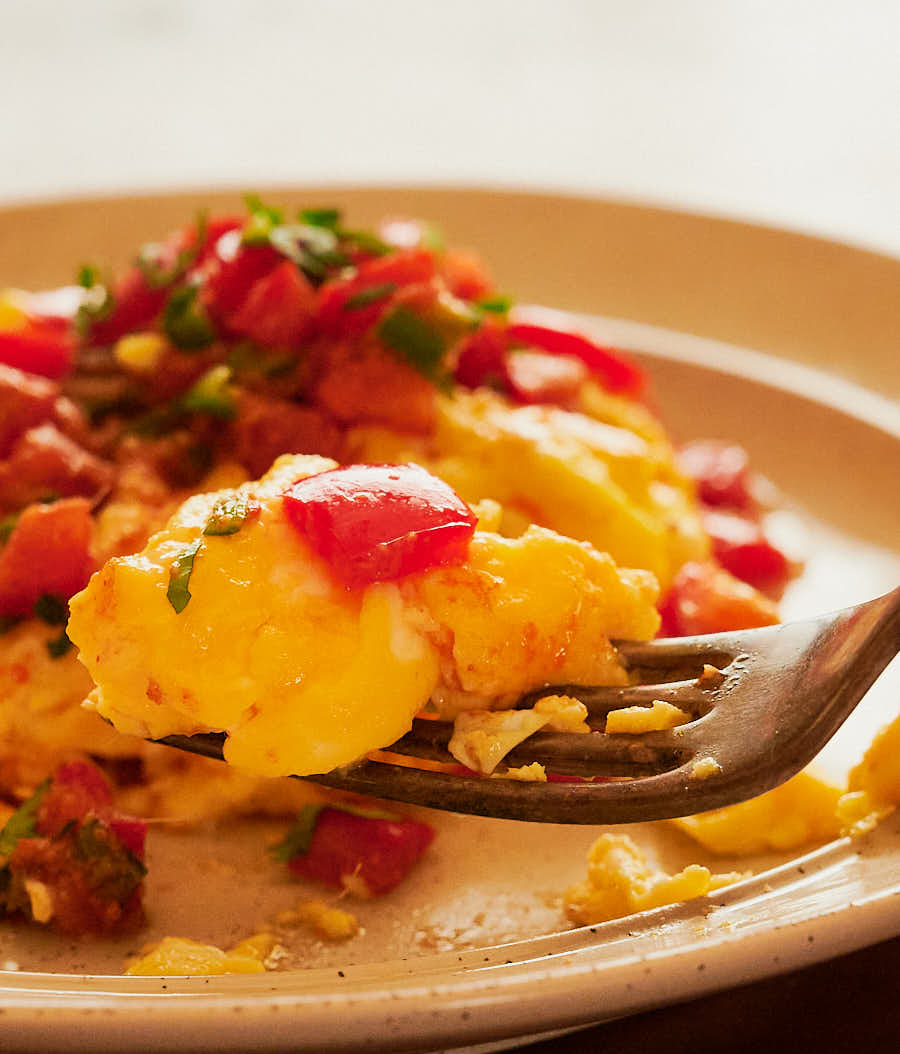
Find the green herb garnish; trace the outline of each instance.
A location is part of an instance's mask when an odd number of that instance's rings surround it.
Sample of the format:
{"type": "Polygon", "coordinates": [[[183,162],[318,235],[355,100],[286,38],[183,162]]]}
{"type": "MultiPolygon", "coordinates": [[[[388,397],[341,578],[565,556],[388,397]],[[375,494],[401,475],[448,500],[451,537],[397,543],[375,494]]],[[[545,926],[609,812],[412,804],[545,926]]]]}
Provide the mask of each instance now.
{"type": "Polygon", "coordinates": [[[135,262],[151,289],[161,289],[173,284],[184,276],[196,259],[201,247],[205,244],[208,221],[206,212],[202,211],[197,214],[194,239],[188,247],[181,249],[168,267],[164,266],[161,260],[167,252],[166,246],[156,243],[148,243],[142,247],[135,262]]]}
{"type": "Polygon", "coordinates": [[[147,872],[145,865],[118,839],[112,830],[98,819],[94,818],[85,821],[71,830],[65,832],[73,841],[74,854],[84,869],[86,878],[92,892],[103,899],[124,903],[138,887],[147,872]]]}
{"type": "Polygon", "coordinates": [[[11,536],[19,520],[22,513],[18,512],[9,515],[0,519],[0,545],[6,544],[11,536]]]}
{"type": "Polygon", "coordinates": [[[248,496],[243,494],[238,494],[217,500],[214,506],[203,532],[206,535],[218,536],[235,534],[244,526],[250,514],[252,506],[248,496]]]}
{"type": "Polygon", "coordinates": [[[349,242],[366,253],[377,256],[389,255],[395,249],[372,233],[367,231],[357,230],[349,230],[341,228],[336,232],[342,242],[349,242]]]}
{"type": "Polygon", "coordinates": [[[51,784],[51,780],[47,779],[38,786],[32,796],[19,807],[9,818],[0,832],[0,859],[8,857],[13,851],[20,839],[33,837],[36,833],[36,815],[41,803],[51,784]]]}
{"type": "Polygon", "coordinates": [[[66,600],[56,594],[42,594],[35,603],[33,611],[35,616],[50,625],[65,625],[68,619],[68,606],[66,600]]]}
{"type": "Polygon", "coordinates": [[[77,283],[87,291],[75,315],[75,325],[79,334],[83,336],[89,333],[92,325],[109,317],[115,306],[115,300],[107,285],[102,280],[98,268],[86,263],[78,270],[77,283]]]}
{"type": "Polygon", "coordinates": [[[216,335],[211,322],[199,298],[199,288],[195,285],[190,284],[175,289],[170,295],[163,311],[162,324],[164,332],[174,345],[183,350],[189,351],[202,349],[212,343],[216,335]]]}
{"type": "Polygon", "coordinates": [[[377,327],[378,338],[421,374],[441,387],[447,383],[442,367],[444,354],[446,350],[446,341],[440,332],[406,307],[398,306],[386,314],[377,327]]]}
{"type": "Polygon", "coordinates": [[[169,580],[167,591],[167,599],[175,611],[180,614],[184,610],[191,598],[191,594],[188,588],[195,558],[202,547],[202,538],[198,538],[184,548],[171,564],[169,580]]]}
{"type": "Polygon", "coordinates": [[[298,224],[275,226],[269,233],[268,240],[272,247],[294,262],[314,284],[320,284],[328,275],[328,268],[343,266],[349,262],[347,258],[340,250],[337,235],[328,227],[298,224]]]}
{"type": "Polygon", "coordinates": [[[250,192],[243,195],[243,199],[249,213],[253,216],[263,216],[267,218],[272,226],[282,224],[285,216],[282,209],[266,205],[256,193],[250,192]]]}
{"type": "Polygon", "coordinates": [[[334,230],[338,228],[341,218],[341,214],[339,210],[334,208],[309,208],[300,210],[298,217],[301,223],[313,226],[328,228],[334,230]]]}
{"type": "Polygon", "coordinates": [[[396,291],[397,287],[396,283],[387,282],[363,290],[348,298],[343,307],[344,311],[357,309],[368,306],[386,298],[396,291]]]}
{"type": "Polygon", "coordinates": [[[206,371],[178,401],[178,407],[185,412],[199,412],[225,419],[233,417],[236,412],[235,400],[231,389],[232,371],[230,367],[224,364],[219,364],[206,371]]]}
{"type": "Polygon", "coordinates": [[[483,299],[476,302],[475,306],[483,312],[502,315],[507,314],[512,305],[512,300],[508,297],[500,295],[483,299]]]}
{"type": "Polygon", "coordinates": [[[64,628],[57,637],[51,638],[46,641],[47,651],[53,659],[58,659],[65,655],[74,645],[68,636],[67,632],[64,628]]]}

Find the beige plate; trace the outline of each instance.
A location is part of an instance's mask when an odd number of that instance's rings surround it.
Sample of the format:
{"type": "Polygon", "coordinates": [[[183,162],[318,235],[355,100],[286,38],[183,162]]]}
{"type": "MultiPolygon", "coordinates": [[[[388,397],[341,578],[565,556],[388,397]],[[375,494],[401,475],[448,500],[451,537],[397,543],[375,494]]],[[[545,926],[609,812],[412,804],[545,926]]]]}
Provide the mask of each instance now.
{"type": "MultiPolygon", "coordinates": [[[[810,963],[900,933],[900,825],[894,818],[858,845],[840,841],[799,858],[753,860],[758,875],[713,897],[590,929],[564,930],[552,897],[580,875],[593,831],[439,816],[439,835],[429,859],[391,898],[361,911],[367,934],[347,946],[295,950],[306,970],[260,976],[161,980],[115,978],[129,943],[67,944],[22,927],[0,929],[0,963],[13,958],[34,971],[0,973],[0,1049],[7,1050],[343,1050],[370,1047],[417,1050],[502,1040],[614,1017],[810,963]]],[[[900,393],[898,261],[792,234],[631,205],[507,192],[314,189],[271,193],[280,201],[345,205],[360,225],[385,213],[428,216],[442,224],[451,241],[479,246],[494,265],[501,286],[525,299],[606,317],[580,320],[603,338],[647,353],[663,413],[677,435],[736,437],[747,444],[758,467],[772,476],[809,526],[811,555],[806,574],[785,599],[787,617],[875,596],[900,581],[900,413],[893,399],[900,393]],[[835,373],[881,390],[879,396],[836,378],[835,373]],[[734,343],[771,352],[769,356],[738,350],[734,343]]],[[[152,925],[145,938],[169,932],[225,941],[244,935],[299,894],[262,860],[259,829],[240,827],[221,834],[153,835],[152,925]]],[[[179,224],[198,205],[231,206],[237,195],[178,194],[44,204],[0,210],[0,283],[36,288],[70,280],[77,263],[122,260],[135,244],[179,224]]],[[[900,670],[895,662],[827,752],[825,767],[843,771],[878,726],[896,713],[900,670]]],[[[634,834],[671,867],[703,856],[678,834],[641,828],[634,834]]]]}

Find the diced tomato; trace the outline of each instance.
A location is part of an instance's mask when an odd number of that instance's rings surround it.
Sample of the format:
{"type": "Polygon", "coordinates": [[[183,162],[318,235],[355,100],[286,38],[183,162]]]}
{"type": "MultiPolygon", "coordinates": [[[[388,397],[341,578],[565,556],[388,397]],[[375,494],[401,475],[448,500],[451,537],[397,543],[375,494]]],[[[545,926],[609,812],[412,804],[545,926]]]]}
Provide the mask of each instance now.
{"type": "Polygon", "coordinates": [[[317,308],[317,297],[312,285],[292,261],[286,260],[254,283],[238,311],[228,319],[229,330],[239,336],[246,337],[264,347],[278,349],[296,348],[310,332],[317,308]]]}
{"type": "Polygon", "coordinates": [[[678,464],[684,474],[695,483],[699,500],[709,506],[731,508],[744,511],[752,510],[755,506],[751,485],[752,479],[747,452],[738,444],[711,440],[698,440],[685,445],[678,451],[678,464]]]}
{"type": "Polygon", "coordinates": [[[68,497],[79,496],[96,498],[111,486],[114,476],[112,465],[90,453],[62,432],[53,423],[44,423],[30,429],[17,439],[6,461],[0,463],[0,507],[18,507],[52,494],[68,497]]]}
{"type": "Polygon", "coordinates": [[[455,378],[457,382],[469,388],[492,387],[505,391],[509,391],[510,383],[507,352],[508,343],[505,331],[498,326],[485,323],[464,341],[460,348],[455,373],[455,378]]]}
{"type": "Polygon", "coordinates": [[[293,857],[287,865],[294,874],[341,888],[345,879],[364,883],[370,895],[379,896],[388,893],[402,881],[433,840],[435,830],[426,824],[407,819],[383,819],[357,815],[337,808],[326,807],[319,814],[309,848],[305,854],[293,857]]]}
{"type": "Polygon", "coordinates": [[[31,505],[22,512],[6,544],[0,551],[0,615],[30,615],[37,599],[44,594],[53,594],[67,599],[84,587],[93,570],[93,562],[90,552],[92,525],[89,502],[82,498],[70,498],[47,505],[31,505]]]}
{"type": "Polygon", "coordinates": [[[575,399],[583,383],[589,375],[588,369],[580,359],[567,355],[553,355],[542,352],[524,350],[510,353],[507,358],[510,391],[514,398],[523,403],[553,404],[563,406],[575,399]]]}
{"type": "Polygon", "coordinates": [[[602,346],[578,334],[537,325],[520,323],[510,325],[507,329],[507,335],[511,341],[554,354],[568,355],[580,359],[610,392],[636,397],[642,393],[646,382],[644,371],[618,350],[602,346]]]}
{"type": "Polygon", "coordinates": [[[204,275],[201,295],[204,305],[217,322],[226,323],[239,311],[254,284],[285,260],[284,256],[269,245],[244,245],[239,230],[230,230],[220,237],[211,250],[203,270],[204,275]]]}
{"type": "Polygon", "coordinates": [[[109,316],[95,320],[90,327],[90,342],[94,344],[112,344],[127,333],[148,327],[155,320],[162,310],[169,293],[168,288],[154,288],[149,284],[145,275],[138,267],[134,266],[126,270],[112,285],[113,306],[109,316]]]}
{"type": "Polygon", "coordinates": [[[60,391],[59,386],[51,380],[0,364],[0,458],[7,454],[16,438],[26,430],[50,418],[60,391]]]}
{"type": "Polygon", "coordinates": [[[484,297],[492,289],[492,282],[485,266],[476,254],[463,250],[448,250],[437,258],[438,272],[453,295],[465,300],[473,301],[484,297]]]}
{"type": "Polygon", "coordinates": [[[681,568],[660,606],[662,621],[660,636],[673,637],[712,633],[771,625],[778,622],[777,610],[772,602],[747,583],[741,581],[714,563],[688,562],[681,568]]]}
{"type": "Polygon", "coordinates": [[[238,393],[238,410],[230,427],[230,433],[236,458],[255,477],[262,475],[277,457],[283,454],[301,452],[338,458],[341,445],[341,431],[327,415],[315,407],[247,391],[238,393]]]}
{"type": "Polygon", "coordinates": [[[722,511],[707,511],[703,517],[703,524],[713,543],[713,551],[716,558],[723,567],[736,577],[767,593],[778,593],[786,585],[792,574],[791,563],[786,555],[772,543],[759,523],[744,516],[722,511]]]}
{"type": "Polygon", "coordinates": [[[408,286],[430,283],[436,277],[434,256],[429,250],[409,249],[364,261],[353,276],[326,281],[319,289],[318,329],[324,334],[335,336],[361,334],[371,329],[393,301],[392,291],[408,286]],[[384,294],[371,302],[355,305],[354,299],[384,289],[384,294]]]}
{"type": "Polygon", "coordinates": [[[411,464],[398,466],[372,465],[352,465],[320,473],[294,483],[284,494],[286,516],[332,569],[336,577],[348,587],[361,588],[378,581],[395,579],[464,558],[478,518],[450,487],[420,467],[411,464]]]}
{"type": "Polygon", "coordinates": [[[29,320],[21,329],[0,330],[0,363],[34,374],[54,379],[65,375],[71,367],[75,349],[74,341],[69,331],[53,322],[29,320]]]}

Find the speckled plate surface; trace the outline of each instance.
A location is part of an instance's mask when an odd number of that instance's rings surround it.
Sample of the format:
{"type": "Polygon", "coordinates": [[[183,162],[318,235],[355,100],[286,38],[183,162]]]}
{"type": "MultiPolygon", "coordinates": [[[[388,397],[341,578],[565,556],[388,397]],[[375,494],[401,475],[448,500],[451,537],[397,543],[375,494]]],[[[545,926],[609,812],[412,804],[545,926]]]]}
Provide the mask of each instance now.
{"type": "MultiPolygon", "coordinates": [[[[360,912],[366,933],[348,946],[296,945],[287,971],[258,976],[159,980],[115,977],[134,942],[69,944],[19,926],[0,930],[0,963],[24,967],[0,973],[0,1050],[430,1050],[512,1039],[608,1018],[791,969],[900,933],[900,822],[894,817],[858,844],[839,841],[802,856],[751,860],[757,875],[710,898],[591,928],[569,930],[561,923],[556,896],[584,872],[583,855],[597,831],[440,816],[434,852],[403,889],[360,912]]],[[[792,234],[636,206],[569,198],[479,191],[310,189],[271,193],[283,200],[344,204],[361,224],[386,212],[422,215],[442,223],[451,241],[477,245],[494,264],[501,286],[528,299],[591,314],[581,320],[602,338],[646,353],[662,412],[676,435],[738,437],[807,524],[810,557],[806,573],[784,599],[786,617],[843,605],[883,592],[900,581],[900,435],[898,334],[900,262],[792,234]]],[[[245,935],[303,892],[270,868],[257,847],[267,830],[239,824],[223,832],[153,833],[150,929],[140,940],[169,932],[225,942],[245,935]]],[[[0,283],[36,287],[66,281],[84,259],[121,260],[136,242],[174,227],[200,203],[233,204],[228,195],[183,194],[44,204],[0,210],[0,283]]],[[[873,731],[898,712],[900,668],[894,663],[820,760],[835,775],[857,758],[873,731]]],[[[668,827],[641,827],[633,833],[669,867],[705,857],[668,827]]]]}

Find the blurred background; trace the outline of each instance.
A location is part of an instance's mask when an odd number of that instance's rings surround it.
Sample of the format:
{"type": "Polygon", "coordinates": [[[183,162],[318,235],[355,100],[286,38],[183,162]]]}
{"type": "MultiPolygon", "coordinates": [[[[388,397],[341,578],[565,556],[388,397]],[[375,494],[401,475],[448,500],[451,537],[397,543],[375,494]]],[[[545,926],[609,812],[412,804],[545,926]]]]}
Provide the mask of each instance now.
{"type": "Polygon", "coordinates": [[[0,149],[0,200],[188,184],[255,186],[270,182],[418,182],[528,186],[638,199],[776,224],[900,253],[900,5],[894,0],[752,0],[643,0],[456,0],[446,4],[418,0],[78,0],[0,0],[0,111],[4,132],[0,149]]]}

